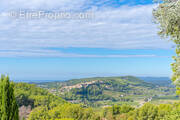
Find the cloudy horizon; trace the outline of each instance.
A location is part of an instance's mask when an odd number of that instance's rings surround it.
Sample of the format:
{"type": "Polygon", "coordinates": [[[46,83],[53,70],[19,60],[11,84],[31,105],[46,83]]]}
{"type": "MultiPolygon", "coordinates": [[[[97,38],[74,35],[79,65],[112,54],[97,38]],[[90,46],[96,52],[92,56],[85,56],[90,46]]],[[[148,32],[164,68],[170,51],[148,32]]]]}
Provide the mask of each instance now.
{"type": "Polygon", "coordinates": [[[76,73],[77,77],[85,77],[92,73],[97,73],[96,76],[110,73],[119,75],[166,76],[171,76],[170,68],[171,58],[174,53],[174,45],[166,39],[162,40],[157,34],[159,26],[153,23],[152,11],[157,5],[150,0],[145,1],[129,0],[126,1],[122,0],[113,1],[107,0],[102,0],[98,1],[94,0],[75,0],[77,1],[69,0],[34,0],[30,1],[24,0],[2,0],[0,7],[0,57],[2,66],[0,73],[6,73],[12,75],[14,79],[59,79],[64,78],[68,75],[72,77],[71,73],[76,73]],[[44,11],[48,13],[60,11],[74,14],[77,13],[86,13],[90,12],[94,14],[93,18],[87,19],[59,19],[57,20],[44,18],[36,19],[13,18],[13,16],[9,16],[9,13],[13,11],[21,11],[44,11]],[[145,66],[148,61],[149,65],[145,66]],[[83,75],[79,74],[83,72],[83,75]]]}

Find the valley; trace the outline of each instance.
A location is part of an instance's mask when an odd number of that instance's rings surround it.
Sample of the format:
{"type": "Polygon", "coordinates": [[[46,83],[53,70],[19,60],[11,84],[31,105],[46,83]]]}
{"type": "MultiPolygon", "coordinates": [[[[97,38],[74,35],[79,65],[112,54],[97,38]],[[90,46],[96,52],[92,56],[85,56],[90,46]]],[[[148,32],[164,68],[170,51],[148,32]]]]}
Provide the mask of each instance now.
{"type": "Polygon", "coordinates": [[[85,105],[93,107],[104,107],[111,106],[115,104],[120,104],[118,105],[126,104],[131,105],[136,107],[140,107],[141,106],[147,102],[150,102],[155,104],[166,103],[173,103],[177,101],[178,97],[175,92],[176,91],[175,87],[171,83],[170,79],[166,78],[140,78],[132,76],[125,76],[121,77],[97,77],[93,78],[75,79],[67,81],[61,82],[55,82],[39,83],[37,84],[38,86],[46,89],[51,93],[60,97],[72,103],[82,103],[85,105]],[[165,85],[163,81],[167,81],[165,85]],[[146,80],[141,80],[144,79],[146,80]]]}

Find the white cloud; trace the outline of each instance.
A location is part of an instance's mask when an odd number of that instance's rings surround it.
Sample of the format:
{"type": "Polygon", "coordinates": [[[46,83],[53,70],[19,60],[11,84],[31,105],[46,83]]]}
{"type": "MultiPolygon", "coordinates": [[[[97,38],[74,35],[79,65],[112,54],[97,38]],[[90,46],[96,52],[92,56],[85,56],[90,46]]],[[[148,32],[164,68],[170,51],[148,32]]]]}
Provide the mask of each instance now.
{"type": "Polygon", "coordinates": [[[36,49],[30,50],[32,49],[16,49],[2,50],[1,48],[0,53],[0,57],[73,57],[86,58],[90,57],[99,58],[124,58],[135,57],[133,58],[140,57],[160,57],[155,55],[151,54],[153,55],[149,55],[147,54],[148,55],[143,54],[145,55],[137,55],[139,54],[135,55],[92,55],[78,54],[68,53],[64,53],[54,50],[48,50],[36,49]]]}
{"type": "MultiPolygon", "coordinates": [[[[49,20],[45,19],[33,20],[27,20],[19,19],[15,20],[5,16],[1,16],[0,23],[0,56],[58,56],[60,57],[64,56],[85,57],[98,57],[93,55],[91,56],[87,55],[78,55],[74,53],[70,54],[61,53],[53,50],[49,51],[41,48],[66,47],[80,47],[97,48],[120,49],[169,49],[172,44],[165,40],[161,40],[157,35],[157,27],[152,22],[152,10],[155,5],[145,5],[143,6],[135,6],[131,7],[127,6],[123,6],[118,8],[108,7],[104,7],[97,9],[90,6],[91,10],[95,14],[95,18],[90,20],[49,20]],[[18,50],[8,52],[6,51],[2,52],[3,49],[8,50],[13,49],[11,48],[18,50]],[[35,51],[33,52],[29,52],[29,49],[35,51]],[[19,49],[22,52],[18,52],[19,49]]],[[[16,10],[25,8],[32,9],[48,9],[58,8],[61,10],[66,8],[69,10],[82,10],[84,5],[90,1],[80,0],[75,1],[73,0],[45,0],[34,0],[30,1],[24,0],[18,0],[8,1],[2,0],[2,4],[0,6],[2,8],[16,9],[16,10]]],[[[108,56],[113,57],[123,57],[120,55],[114,56],[110,55],[108,56]]],[[[142,57],[141,55],[138,57],[142,57]]]]}
{"type": "Polygon", "coordinates": [[[86,0],[30,0],[32,1],[26,0],[1,0],[1,2],[0,6],[1,10],[6,10],[23,9],[44,9],[48,10],[52,9],[69,10],[73,10],[71,9],[75,10],[75,9],[77,10],[84,5],[85,1],[86,0]]]}

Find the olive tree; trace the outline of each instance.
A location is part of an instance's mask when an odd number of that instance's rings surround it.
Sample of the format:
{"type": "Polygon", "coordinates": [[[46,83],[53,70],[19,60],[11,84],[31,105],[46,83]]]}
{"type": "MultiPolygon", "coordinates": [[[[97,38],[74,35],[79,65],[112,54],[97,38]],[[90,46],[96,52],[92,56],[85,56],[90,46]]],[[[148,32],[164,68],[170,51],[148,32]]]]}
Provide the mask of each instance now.
{"type": "Polygon", "coordinates": [[[164,1],[160,1],[158,6],[157,8],[153,10],[154,19],[155,21],[159,26],[159,35],[163,38],[170,38],[170,40],[174,42],[176,46],[176,56],[173,56],[174,62],[173,64],[172,62],[172,69],[173,73],[172,78],[173,83],[175,84],[177,89],[177,93],[180,94],[180,0],[162,0],[164,1]]]}

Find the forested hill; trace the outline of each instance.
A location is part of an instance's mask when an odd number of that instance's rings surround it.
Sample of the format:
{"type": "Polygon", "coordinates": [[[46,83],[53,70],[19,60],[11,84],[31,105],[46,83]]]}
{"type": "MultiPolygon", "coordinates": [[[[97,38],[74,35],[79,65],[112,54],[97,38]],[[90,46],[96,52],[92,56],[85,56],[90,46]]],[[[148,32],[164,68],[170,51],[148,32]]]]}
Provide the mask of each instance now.
{"type": "Polygon", "coordinates": [[[102,81],[106,82],[110,81],[117,82],[121,82],[122,84],[127,83],[135,85],[146,85],[144,86],[148,85],[150,88],[150,86],[153,87],[153,85],[145,82],[142,80],[136,77],[132,76],[125,76],[121,77],[98,77],[90,78],[76,79],[70,80],[65,82],[66,85],[74,85],[80,83],[87,82],[98,81],[102,81]]]}
{"type": "Polygon", "coordinates": [[[136,103],[139,101],[144,101],[144,99],[149,99],[160,96],[174,95],[175,91],[174,87],[161,86],[152,83],[146,82],[136,77],[130,76],[125,76],[121,77],[95,77],[93,78],[75,79],[63,82],[56,82],[42,83],[37,85],[41,87],[48,89],[51,93],[55,94],[65,99],[65,100],[78,103],[81,102],[89,104],[90,103],[103,105],[107,104],[108,105],[112,103],[118,102],[127,102],[131,104],[136,103]]]}
{"type": "MultiPolygon", "coordinates": [[[[32,120],[51,119],[56,120],[54,119],[69,118],[75,118],[67,120],[103,120],[100,118],[107,118],[107,120],[113,120],[117,118],[121,119],[118,115],[124,113],[128,113],[129,111],[138,112],[132,110],[136,109],[133,107],[140,107],[147,102],[148,102],[157,103],[159,99],[166,99],[167,95],[172,102],[172,98],[175,92],[173,87],[167,87],[163,86],[163,87],[149,83],[145,82],[138,78],[131,76],[127,76],[123,77],[102,77],[80,79],[76,79],[64,82],[56,82],[42,83],[37,85],[25,83],[15,83],[14,90],[15,88],[15,94],[19,107],[19,114],[21,119],[28,118],[28,120],[32,120]]],[[[174,101],[179,99],[175,96],[174,96],[174,101]]],[[[148,105],[148,107],[153,105],[148,105]]]]}
{"type": "Polygon", "coordinates": [[[104,82],[105,84],[108,83],[120,85],[127,85],[127,86],[131,84],[131,85],[140,86],[149,87],[153,87],[153,84],[147,83],[140,79],[132,76],[125,76],[123,77],[101,77],[89,78],[79,79],[75,79],[64,82],[66,85],[71,86],[69,85],[74,85],[82,83],[91,82],[104,82]]]}
{"type": "Polygon", "coordinates": [[[70,80],[61,82],[51,82],[41,83],[37,83],[38,85],[42,85],[48,88],[52,88],[59,87],[57,88],[61,87],[66,86],[71,86],[83,83],[96,82],[111,82],[113,85],[113,83],[116,84],[116,83],[121,84],[125,84],[138,86],[149,87],[155,87],[155,84],[146,82],[136,77],[132,76],[125,76],[121,77],[96,77],[90,78],[74,79],[70,80]]]}

